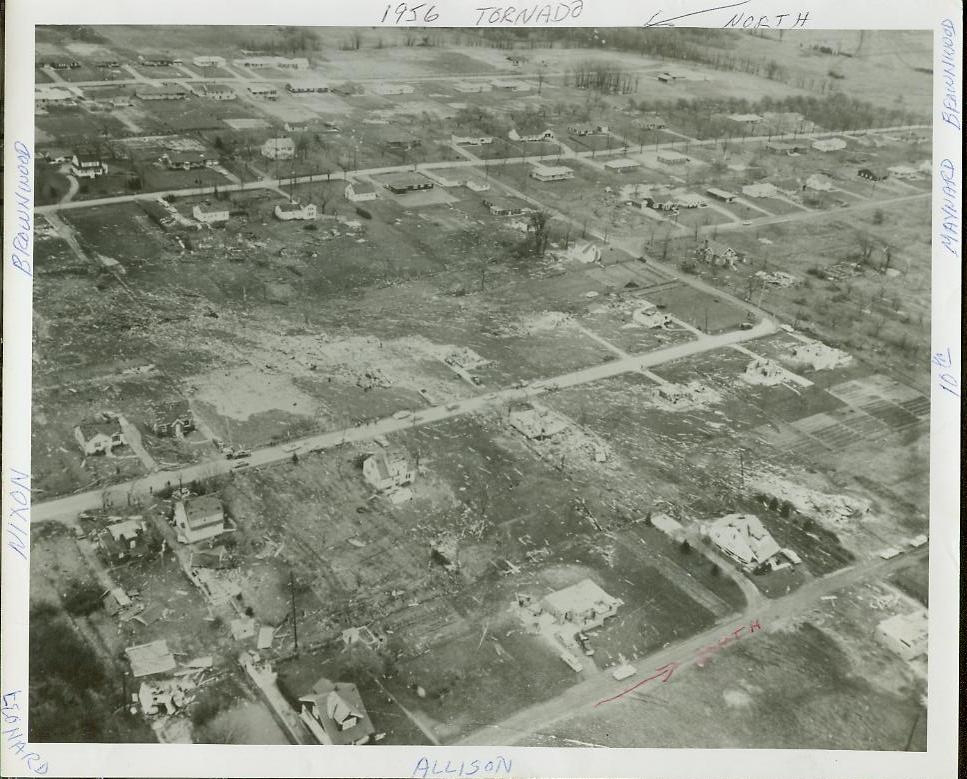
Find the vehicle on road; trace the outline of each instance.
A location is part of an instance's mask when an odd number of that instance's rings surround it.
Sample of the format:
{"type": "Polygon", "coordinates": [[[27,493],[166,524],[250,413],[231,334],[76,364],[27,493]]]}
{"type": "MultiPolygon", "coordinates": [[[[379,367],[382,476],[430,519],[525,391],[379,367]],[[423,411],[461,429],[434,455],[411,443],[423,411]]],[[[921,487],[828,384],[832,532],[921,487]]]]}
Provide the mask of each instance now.
{"type": "Polygon", "coordinates": [[[411,417],[413,412],[409,410],[401,410],[393,413],[393,418],[400,420],[403,420],[411,417]]]}

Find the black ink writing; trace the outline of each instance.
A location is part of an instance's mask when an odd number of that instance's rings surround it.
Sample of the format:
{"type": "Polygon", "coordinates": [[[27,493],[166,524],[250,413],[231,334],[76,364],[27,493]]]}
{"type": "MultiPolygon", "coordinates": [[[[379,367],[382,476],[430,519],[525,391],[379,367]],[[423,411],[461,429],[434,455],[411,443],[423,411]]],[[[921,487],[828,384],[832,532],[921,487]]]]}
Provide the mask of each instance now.
{"type": "Polygon", "coordinates": [[[529,25],[533,19],[534,24],[549,24],[562,22],[569,19],[577,19],[583,11],[584,4],[583,0],[570,0],[563,2],[540,4],[524,7],[507,6],[503,7],[487,6],[474,9],[479,13],[474,26],[489,25],[529,25]]]}

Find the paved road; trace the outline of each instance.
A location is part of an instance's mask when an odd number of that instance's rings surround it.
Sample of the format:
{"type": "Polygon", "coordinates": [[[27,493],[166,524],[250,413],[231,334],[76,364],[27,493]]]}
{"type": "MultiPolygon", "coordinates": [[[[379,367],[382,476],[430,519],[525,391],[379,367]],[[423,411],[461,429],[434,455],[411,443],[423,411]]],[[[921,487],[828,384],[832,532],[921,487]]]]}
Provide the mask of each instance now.
{"type": "Polygon", "coordinates": [[[389,417],[367,424],[308,437],[253,451],[251,457],[241,461],[215,460],[183,468],[179,471],[159,471],[129,482],[36,504],[32,509],[32,521],[36,523],[53,520],[72,523],[78,513],[84,510],[101,507],[106,497],[116,506],[126,506],[129,497],[143,496],[181,480],[186,482],[228,472],[240,464],[247,468],[268,465],[291,458],[294,452],[302,453],[327,449],[349,442],[365,441],[414,426],[440,421],[501,406],[510,402],[526,400],[557,389],[580,385],[655,366],[666,362],[757,339],[775,333],[776,327],[772,320],[765,319],[751,329],[734,331],[714,336],[703,336],[697,340],[638,355],[632,355],[558,376],[532,382],[528,387],[504,389],[447,404],[419,410],[406,420],[389,417]]]}
{"type": "MultiPolygon", "coordinates": [[[[717,641],[742,625],[749,626],[752,621],[759,620],[764,632],[777,620],[801,615],[815,607],[821,597],[871,579],[880,578],[920,559],[926,552],[926,548],[902,554],[890,560],[874,559],[808,582],[795,591],[783,597],[759,603],[741,615],[730,617],[709,629],[645,657],[632,660],[639,672],[634,676],[620,682],[616,681],[605,671],[600,671],[551,700],[526,708],[493,725],[487,726],[454,743],[461,746],[466,745],[510,746],[551,728],[558,722],[593,711],[594,704],[625,690],[669,663],[682,663],[674,675],[688,671],[692,659],[701,648],[717,641]]],[[[756,634],[742,633],[741,641],[755,640],[756,634]]],[[[608,707],[627,705],[624,700],[603,704],[608,707]]],[[[647,687],[643,687],[639,694],[647,694],[647,687]]],[[[709,671],[714,673],[714,658],[709,671]]],[[[675,684],[673,676],[667,684],[675,684]]]]}

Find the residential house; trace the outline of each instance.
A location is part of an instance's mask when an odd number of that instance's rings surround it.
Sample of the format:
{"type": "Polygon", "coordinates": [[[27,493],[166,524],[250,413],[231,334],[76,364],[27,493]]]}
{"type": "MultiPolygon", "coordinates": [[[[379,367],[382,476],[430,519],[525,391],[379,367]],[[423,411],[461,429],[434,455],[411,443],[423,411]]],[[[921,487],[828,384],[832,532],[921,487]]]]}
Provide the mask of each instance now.
{"type": "Polygon", "coordinates": [[[702,208],[708,206],[708,201],[700,195],[693,193],[681,193],[674,196],[674,203],[681,208],[702,208]]]}
{"type": "Polygon", "coordinates": [[[168,169],[173,170],[183,170],[187,171],[191,170],[202,169],[217,165],[217,159],[207,156],[204,152],[192,151],[171,151],[162,155],[159,161],[168,169]]]}
{"type": "MultiPolygon", "coordinates": [[[[181,399],[165,403],[159,408],[151,425],[151,429],[154,434],[160,436],[170,436],[179,437],[195,429],[193,413],[187,400],[181,399]]],[[[200,221],[208,221],[199,217],[198,213],[194,213],[195,218],[200,221]]],[[[194,212],[198,212],[199,206],[195,206],[194,212]]],[[[208,212],[209,215],[217,212],[208,212]]]]}
{"type": "Polygon", "coordinates": [[[503,89],[520,92],[531,90],[531,85],[526,82],[512,79],[495,79],[490,82],[494,89],[503,89]]]}
{"type": "Polygon", "coordinates": [[[835,138],[819,139],[812,143],[812,148],[823,153],[837,151],[846,148],[847,144],[845,140],[836,136],[835,138]]]}
{"type": "Polygon", "coordinates": [[[49,60],[39,63],[40,67],[44,67],[56,70],[62,70],[75,69],[80,67],[80,63],[76,60],[62,59],[58,59],[49,60]]]}
{"type": "Polygon", "coordinates": [[[721,551],[748,570],[754,569],[765,564],[773,564],[781,551],[780,547],[765,528],[759,518],[750,514],[730,514],[710,522],[704,523],[700,531],[703,537],[707,538],[721,551]]]}
{"type": "Polygon", "coordinates": [[[407,151],[422,146],[422,140],[410,135],[398,135],[387,140],[385,144],[389,150],[398,150],[407,151]]]}
{"type": "Polygon", "coordinates": [[[179,541],[183,543],[195,543],[213,538],[233,528],[227,525],[224,509],[219,498],[214,495],[203,495],[197,497],[176,501],[173,510],[173,518],[179,541]]]}
{"type": "Polygon", "coordinates": [[[689,162],[689,158],[685,155],[675,151],[669,150],[662,150],[657,153],[657,161],[662,164],[673,166],[685,165],[689,162]]]}
{"type": "Polygon", "coordinates": [[[254,97],[258,97],[270,100],[276,100],[278,97],[278,90],[274,85],[268,84],[252,84],[247,87],[249,93],[254,97]]]}
{"type": "Polygon", "coordinates": [[[65,105],[72,104],[75,99],[75,95],[66,89],[58,87],[40,86],[35,89],[35,103],[37,106],[44,107],[52,105],[65,105]]]}
{"type": "Polygon", "coordinates": [[[284,221],[295,220],[303,220],[308,221],[317,219],[317,207],[313,204],[301,204],[297,202],[288,203],[276,205],[274,210],[275,216],[279,219],[284,221]]]}
{"type": "Polygon", "coordinates": [[[640,163],[634,160],[627,158],[612,159],[604,163],[605,168],[621,173],[632,170],[640,166],[640,163]]]}
{"type": "Polygon", "coordinates": [[[119,587],[115,587],[107,591],[101,598],[102,605],[105,611],[109,616],[117,618],[120,621],[127,621],[135,616],[144,610],[144,604],[139,602],[134,602],[130,597],[125,590],[119,587]]]}
{"type": "Polygon", "coordinates": [[[425,190],[430,189],[434,186],[432,181],[423,176],[416,173],[399,173],[388,176],[383,179],[384,186],[392,192],[396,194],[402,194],[414,191],[425,190]]]}
{"type": "Polygon", "coordinates": [[[774,141],[765,144],[766,150],[772,153],[789,155],[790,156],[799,154],[807,148],[800,144],[774,141]]]}
{"type": "Polygon", "coordinates": [[[179,85],[166,83],[159,86],[149,85],[137,85],[135,89],[135,96],[140,99],[145,101],[164,100],[183,100],[189,97],[189,90],[179,85]]]}
{"type": "Polygon", "coordinates": [[[665,119],[657,113],[651,112],[643,115],[632,120],[632,125],[637,128],[647,130],[654,130],[665,129],[667,126],[665,119]]]}
{"type": "Polygon", "coordinates": [[[101,553],[109,563],[113,565],[126,562],[143,557],[151,551],[149,540],[144,522],[139,516],[110,524],[96,536],[96,543],[101,553]]]}
{"type": "Polygon", "coordinates": [[[278,69],[287,70],[304,70],[309,68],[309,62],[307,58],[287,58],[279,56],[249,56],[233,60],[233,64],[237,66],[255,69],[261,69],[273,67],[278,69]]]}
{"type": "Polygon", "coordinates": [[[457,91],[463,93],[481,93],[491,91],[493,88],[492,84],[482,81],[457,81],[453,83],[453,88],[457,91]]]}
{"type": "Polygon", "coordinates": [[[899,614],[883,620],[877,625],[876,634],[879,641],[905,660],[912,660],[918,657],[926,655],[928,646],[928,613],[924,608],[908,614],[899,614]]]}
{"type": "Polygon", "coordinates": [[[536,164],[530,172],[530,177],[542,182],[560,181],[573,178],[574,174],[573,170],[565,166],[548,166],[541,164],[536,164]]]}
{"type": "Polygon", "coordinates": [[[363,475],[366,481],[376,489],[382,491],[404,486],[413,482],[415,473],[413,465],[406,453],[400,450],[382,450],[366,458],[363,463],[363,475]]]}
{"type": "Polygon", "coordinates": [[[285,86],[288,92],[294,94],[325,93],[330,91],[330,87],[328,83],[313,79],[306,78],[288,81],[285,86]]]}
{"type": "Polygon", "coordinates": [[[110,100],[110,105],[114,108],[123,108],[132,107],[134,104],[130,95],[124,94],[114,96],[110,100]]]}
{"type": "Polygon", "coordinates": [[[514,129],[510,129],[508,136],[512,141],[519,142],[540,142],[553,141],[555,138],[554,133],[549,129],[521,133],[514,129]]]}
{"type": "Polygon", "coordinates": [[[602,626],[607,618],[614,616],[624,601],[610,595],[590,579],[586,579],[547,595],[542,600],[542,608],[554,617],[558,623],[571,625],[577,630],[586,630],[602,626]]]}
{"type": "Polygon", "coordinates": [[[631,205],[640,209],[649,208],[654,210],[678,212],[678,204],[674,196],[670,193],[663,190],[657,190],[655,191],[640,191],[633,194],[630,201],[631,205]]]}
{"type": "Polygon", "coordinates": [[[238,96],[234,89],[226,84],[215,82],[202,82],[192,85],[192,92],[197,96],[219,101],[231,100],[235,100],[238,96]]]}
{"type": "Polygon", "coordinates": [[[206,207],[195,204],[192,209],[192,216],[199,222],[210,225],[229,221],[230,213],[227,207],[206,207]]]}
{"type": "Polygon", "coordinates": [[[289,160],[294,158],[295,154],[295,145],[293,139],[288,137],[266,139],[261,148],[261,155],[272,160],[289,160]]]}
{"type": "Polygon", "coordinates": [[[311,693],[300,697],[301,710],[299,716],[310,732],[320,744],[341,746],[348,745],[360,745],[370,743],[375,733],[375,729],[364,705],[356,685],[351,683],[335,683],[323,677],[312,688],[311,693]]]}
{"type": "Polygon", "coordinates": [[[101,454],[112,454],[114,447],[127,445],[126,438],[115,415],[102,414],[75,427],[73,431],[76,440],[86,456],[101,454]]]}
{"type": "Polygon", "coordinates": [[[140,65],[151,67],[169,67],[176,64],[181,64],[182,60],[166,55],[153,55],[147,58],[143,56],[139,55],[138,59],[140,65]]]}
{"type": "Polygon", "coordinates": [[[489,209],[491,214],[495,216],[516,216],[533,213],[534,209],[521,201],[512,200],[498,197],[489,197],[483,200],[483,204],[489,209]]]}
{"type": "Polygon", "coordinates": [[[608,134],[609,130],[607,125],[592,123],[582,123],[568,126],[568,131],[572,136],[583,137],[594,135],[608,134]]]}
{"type": "Polygon", "coordinates": [[[465,182],[465,186],[473,192],[480,192],[489,191],[491,187],[488,181],[475,177],[468,177],[465,182]]]}
{"type": "Polygon", "coordinates": [[[458,145],[469,145],[473,146],[484,145],[493,143],[493,136],[484,134],[461,135],[451,134],[451,143],[458,145]]]}
{"type": "Polygon", "coordinates": [[[713,198],[725,202],[733,202],[736,196],[734,193],[716,188],[708,188],[705,193],[713,198]]]}
{"type": "Polygon", "coordinates": [[[377,198],[377,189],[373,183],[356,179],[349,182],[344,191],[346,199],[352,202],[361,202],[373,200],[377,198]]]}
{"type": "Polygon", "coordinates": [[[553,413],[533,408],[513,410],[508,414],[508,424],[530,440],[543,440],[551,437],[567,429],[568,425],[567,421],[553,413]]]}
{"type": "Polygon", "coordinates": [[[204,68],[207,67],[223,67],[226,63],[225,57],[210,55],[204,55],[202,56],[194,57],[192,61],[195,66],[204,68]]]}
{"type": "Polygon", "coordinates": [[[70,171],[73,176],[80,178],[88,178],[93,179],[107,173],[108,167],[102,161],[99,155],[91,152],[75,152],[71,158],[70,163],[70,171]]]}
{"type": "Polygon", "coordinates": [[[726,266],[731,268],[735,268],[735,263],[741,260],[740,255],[732,248],[726,245],[706,239],[704,245],[696,249],[695,255],[698,260],[714,266],[726,266]]]}

